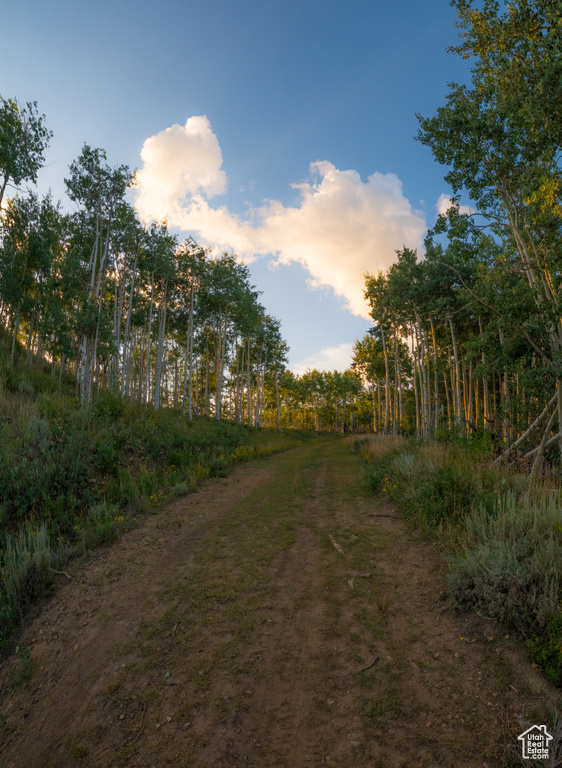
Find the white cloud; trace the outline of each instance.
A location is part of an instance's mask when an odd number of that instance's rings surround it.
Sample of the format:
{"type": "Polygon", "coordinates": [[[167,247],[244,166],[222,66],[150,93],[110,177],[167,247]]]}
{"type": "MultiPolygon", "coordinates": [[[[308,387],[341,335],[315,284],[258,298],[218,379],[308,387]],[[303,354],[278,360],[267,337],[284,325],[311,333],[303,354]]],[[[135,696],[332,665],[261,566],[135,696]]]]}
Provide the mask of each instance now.
{"type": "Polygon", "coordinates": [[[188,120],[185,129],[175,126],[146,140],[141,157],[146,165],[138,174],[139,192],[137,207],[141,215],[168,216],[170,225],[196,234],[198,239],[219,249],[231,249],[247,262],[259,255],[274,254],[278,263],[299,262],[309,270],[311,287],[329,286],[345,300],[347,308],[354,314],[368,318],[368,311],[363,297],[364,273],[387,269],[395,260],[395,251],[405,245],[411,248],[420,247],[426,228],[424,219],[414,211],[403,194],[401,181],[393,174],[373,173],[364,183],[355,170],[340,170],[327,161],[311,163],[311,181],[293,185],[299,192],[299,203],[292,207],[275,200],[266,201],[261,207],[248,210],[244,218],[231,214],[226,207],[212,208],[207,199],[226,188],[220,148],[206,117],[193,117],[188,120]]]}
{"type": "Polygon", "coordinates": [[[353,343],[344,343],[337,346],[325,348],[301,361],[290,366],[291,370],[298,375],[302,375],[308,368],[322,370],[338,370],[342,372],[350,367],[353,353],[353,343]]]}
{"type": "MultiPolygon", "coordinates": [[[[437,202],[436,207],[438,214],[442,215],[446,214],[448,210],[452,207],[452,200],[450,196],[444,193],[440,195],[440,196],[437,202]]],[[[459,212],[462,214],[471,215],[477,212],[469,206],[465,205],[459,205],[459,212]]]]}
{"type": "Polygon", "coordinates": [[[142,218],[160,219],[167,216],[171,221],[182,217],[182,205],[192,197],[203,193],[209,198],[226,191],[227,183],[226,175],[222,169],[222,154],[219,143],[206,116],[196,116],[188,119],[184,127],[176,124],[145,140],[141,153],[143,168],[137,172],[138,194],[136,206],[142,218]]]}

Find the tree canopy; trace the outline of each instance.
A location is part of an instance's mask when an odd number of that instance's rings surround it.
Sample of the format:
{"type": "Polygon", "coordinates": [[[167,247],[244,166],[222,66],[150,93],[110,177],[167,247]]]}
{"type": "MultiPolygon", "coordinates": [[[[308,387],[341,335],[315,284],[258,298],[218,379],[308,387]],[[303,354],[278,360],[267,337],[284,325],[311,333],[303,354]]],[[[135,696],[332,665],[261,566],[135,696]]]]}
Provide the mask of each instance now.
{"type": "Polygon", "coordinates": [[[38,113],[37,102],[29,102],[22,108],[15,99],[4,99],[0,96],[0,208],[8,183],[16,187],[23,181],[36,182],[38,172],[44,161],[44,153],[53,134],[45,127],[45,116],[38,113]]]}

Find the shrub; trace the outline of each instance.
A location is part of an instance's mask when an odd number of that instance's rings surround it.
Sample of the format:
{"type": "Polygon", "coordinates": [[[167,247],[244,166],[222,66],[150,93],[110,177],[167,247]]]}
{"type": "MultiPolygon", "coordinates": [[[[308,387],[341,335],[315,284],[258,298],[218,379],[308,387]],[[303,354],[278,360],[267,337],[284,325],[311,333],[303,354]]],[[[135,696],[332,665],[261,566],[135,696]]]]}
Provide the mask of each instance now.
{"type": "Polygon", "coordinates": [[[120,519],[121,515],[118,514],[118,509],[113,505],[105,503],[101,503],[93,506],[89,509],[88,519],[83,527],[83,540],[85,549],[103,543],[107,543],[116,539],[118,534],[120,519]]]}
{"type": "Polygon", "coordinates": [[[117,394],[110,392],[101,392],[92,404],[91,409],[94,416],[99,417],[109,417],[112,419],[120,418],[125,412],[125,401],[117,394]]]}
{"type": "Polygon", "coordinates": [[[43,593],[52,582],[52,573],[51,568],[53,556],[45,523],[36,529],[30,524],[22,528],[16,536],[7,535],[2,560],[2,579],[0,590],[0,648],[4,645],[7,638],[18,620],[28,608],[32,600],[43,593]]]}
{"type": "Polygon", "coordinates": [[[189,491],[189,487],[188,483],[184,482],[179,482],[174,485],[171,490],[171,496],[174,498],[180,497],[186,495],[189,491]]]}
{"type": "Polygon", "coordinates": [[[492,514],[481,507],[473,509],[466,517],[464,534],[461,539],[461,550],[451,556],[451,570],[448,578],[451,597],[455,605],[465,608],[474,608],[506,625],[514,627],[527,636],[539,627],[545,628],[549,617],[557,612],[562,593],[562,529],[560,525],[561,512],[557,495],[531,497],[530,493],[519,499],[511,491],[498,500],[492,514]]]}
{"type": "Polygon", "coordinates": [[[133,506],[137,496],[137,488],[131,475],[123,468],[117,466],[116,476],[107,483],[106,490],[109,500],[121,507],[133,506]]]}
{"type": "MultiPolygon", "coordinates": [[[[458,524],[470,510],[475,502],[489,510],[493,507],[501,490],[506,490],[512,486],[505,484],[505,470],[490,468],[485,443],[481,441],[469,450],[462,440],[455,439],[423,442],[386,437],[375,441],[376,451],[371,443],[368,451],[361,452],[365,462],[364,477],[367,490],[372,493],[386,492],[406,515],[415,520],[423,529],[430,530],[458,524]]],[[[529,482],[517,483],[519,490],[529,482]]]]}
{"type": "Polygon", "coordinates": [[[436,527],[444,522],[459,519],[470,510],[471,505],[476,496],[477,488],[474,478],[461,469],[450,464],[434,469],[421,483],[411,486],[408,498],[411,513],[418,514],[432,527],[436,527]]]}
{"type": "Polygon", "coordinates": [[[103,474],[116,475],[118,467],[119,453],[114,439],[111,434],[107,434],[97,439],[94,444],[94,465],[96,470],[103,474]]]}
{"type": "Polygon", "coordinates": [[[37,404],[41,415],[51,422],[61,421],[69,416],[73,405],[72,400],[58,392],[42,392],[37,399],[37,404]]]}
{"type": "Polygon", "coordinates": [[[351,449],[359,452],[364,462],[363,482],[366,492],[374,495],[389,489],[388,479],[391,472],[393,461],[405,443],[404,439],[395,437],[374,435],[368,441],[354,440],[351,444],[351,449]]]}
{"type": "Polygon", "coordinates": [[[562,686],[562,615],[558,614],[552,614],[548,616],[545,629],[543,635],[536,635],[533,639],[528,642],[527,646],[534,661],[542,667],[546,677],[553,685],[562,686]]]}

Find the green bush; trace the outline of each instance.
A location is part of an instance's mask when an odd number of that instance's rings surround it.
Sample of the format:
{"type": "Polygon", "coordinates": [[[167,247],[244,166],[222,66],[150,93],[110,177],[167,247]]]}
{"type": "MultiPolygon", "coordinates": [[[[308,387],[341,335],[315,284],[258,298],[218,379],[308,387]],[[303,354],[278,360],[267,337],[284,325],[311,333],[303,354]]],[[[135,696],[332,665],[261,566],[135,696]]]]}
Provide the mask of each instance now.
{"type": "Polygon", "coordinates": [[[94,444],[94,466],[97,471],[103,474],[110,475],[117,475],[118,463],[120,456],[113,435],[107,434],[103,437],[99,437],[94,444]]]}
{"type": "Polygon", "coordinates": [[[382,459],[376,462],[369,463],[365,466],[363,476],[363,483],[367,492],[373,495],[382,493],[385,487],[385,482],[389,474],[392,463],[390,456],[388,459],[382,459]]]}
{"type": "Polygon", "coordinates": [[[372,448],[360,451],[364,459],[364,482],[369,493],[385,492],[394,500],[407,517],[414,519],[425,529],[430,530],[458,524],[476,503],[489,510],[493,508],[500,492],[508,489],[511,485],[501,484],[506,478],[495,469],[490,468],[486,441],[480,440],[469,450],[468,442],[452,438],[423,442],[388,437],[377,439],[377,449],[374,456],[372,448]],[[385,441],[388,445],[385,451],[385,441]]]}
{"type": "Polygon", "coordinates": [[[527,644],[528,649],[534,661],[541,666],[547,679],[554,685],[558,686],[562,686],[562,614],[552,614],[548,616],[546,626],[542,635],[537,635],[531,640],[527,644]]]}
{"type": "Polygon", "coordinates": [[[174,498],[180,497],[186,495],[190,489],[188,483],[184,482],[181,482],[174,485],[171,490],[171,496],[174,498]]]}
{"type": "Polygon", "coordinates": [[[449,464],[442,467],[436,468],[433,472],[428,474],[427,478],[417,486],[412,486],[408,498],[412,513],[421,515],[430,527],[435,527],[449,520],[458,519],[468,512],[476,496],[477,488],[474,478],[461,469],[449,464]]]}
{"type": "Polygon", "coordinates": [[[105,503],[97,504],[90,508],[88,518],[84,523],[82,535],[85,549],[103,543],[107,543],[116,539],[118,535],[119,527],[121,521],[118,508],[113,505],[105,503]]]}
{"type": "Polygon", "coordinates": [[[402,450],[405,442],[402,438],[375,435],[368,439],[353,439],[350,443],[350,449],[355,453],[359,453],[363,461],[363,484],[366,492],[373,495],[388,491],[393,484],[390,480],[392,473],[393,463],[402,450]]]}
{"type": "Polygon", "coordinates": [[[110,502],[125,508],[133,505],[137,496],[137,488],[133,478],[126,469],[117,466],[116,477],[107,482],[106,491],[107,495],[110,502]]]}
{"type": "Polygon", "coordinates": [[[58,388],[58,379],[57,379],[49,373],[35,368],[31,368],[26,373],[26,378],[35,393],[54,393],[58,388]]]}
{"type": "Polygon", "coordinates": [[[8,535],[4,543],[2,558],[2,576],[0,588],[0,648],[4,645],[17,622],[35,598],[43,594],[52,582],[52,569],[53,555],[46,526],[42,524],[37,529],[30,525],[24,526],[16,536],[8,535]]]}
{"type": "Polygon", "coordinates": [[[4,389],[9,392],[23,394],[26,387],[22,388],[22,377],[21,373],[10,365],[3,365],[0,369],[0,379],[2,380],[4,389]]]}
{"type": "Polygon", "coordinates": [[[91,410],[94,417],[103,418],[119,419],[125,413],[126,405],[125,401],[117,394],[109,392],[101,392],[91,405],[91,410]]]}
{"type": "Polygon", "coordinates": [[[478,480],[470,463],[460,461],[455,446],[421,445],[412,444],[409,449],[396,454],[390,464],[382,489],[388,492],[407,516],[415,519],[425,528],[433,529],[458,520],[469,511],[479,491],[478,480]]]}
{"type": "Polygon", "coordinates": [[[37,405],[42,416],[52,423],[68,418],[75,405],[69,398],[56,391],[57,392],[44,392],[39,395],[37,399],[37,405]]]}

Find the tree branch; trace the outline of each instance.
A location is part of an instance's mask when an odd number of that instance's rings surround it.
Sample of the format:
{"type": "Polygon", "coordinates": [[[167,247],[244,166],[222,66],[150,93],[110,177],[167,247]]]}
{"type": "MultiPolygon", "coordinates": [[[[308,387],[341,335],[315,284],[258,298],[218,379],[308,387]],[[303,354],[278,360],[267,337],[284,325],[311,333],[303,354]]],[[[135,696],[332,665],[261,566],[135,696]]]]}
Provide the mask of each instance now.
{"type": "MultiPolygon", "coordinates": [[[[440,263],[452,270],[457,275],[463,286],[471,296],[484,306],[491,310],[497,316],[501,317],[501,313],[494,307],[475,293],[466,283],[459,272],[455,268],[448,264],[441,261],[440,263]]],[[[545,363],[552,367],[553,363],[535,343],[522,326],[517,326],[530,344],[541,357],[545,363]]]]}

